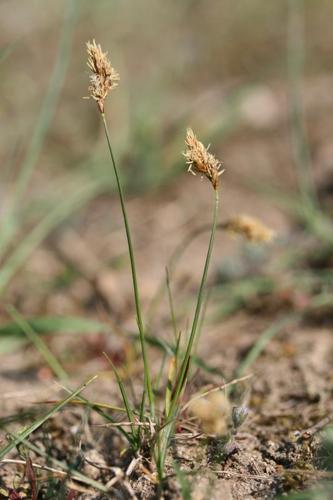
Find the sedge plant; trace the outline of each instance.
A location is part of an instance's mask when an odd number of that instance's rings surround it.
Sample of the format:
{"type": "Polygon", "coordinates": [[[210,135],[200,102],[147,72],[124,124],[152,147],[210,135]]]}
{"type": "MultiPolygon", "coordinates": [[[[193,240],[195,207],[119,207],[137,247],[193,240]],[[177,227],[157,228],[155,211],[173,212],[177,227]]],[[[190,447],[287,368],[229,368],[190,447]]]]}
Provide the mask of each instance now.
{"type": "MultiPolygon", "coordinates": [[[[148,448],[155,462],[159,481],[163,479],[168,448],[175,431],[177,419],[181,412],[183,394],[189,377],[192,357],[200,329],[200,324],[205,294],[205,288],[213,249],[216,230],[218,226],[219,194],[219,185],[220,177],[223,172],[222,163],[198,140],[190,127],[186,133],[184,156],[190,173],[207,178],[212,187],[212,199],[213,211],[209,242],[192,322],[185,344],[181,349],[181,334],[177,331],[168,276],[167,280],[172,321],[174,328],[175,347],[169,361],[168,378],[165,391],[163,411],[157,404],[154,389],[159,386],[159,381],[166,362],[164,355],[161,369],[155,382],[148,360],[147,349],[148,339],[143,318],[132,237],[120,175],[113,151],[108,124],[105,112],[105,101],[110,91],[117,87],[119,80],[119,75],[110,63],[107,54],[103,52],[101,46],[94,41],[87,43],[88,65],[91,72],[90,78],[89,97],[96,102],[103,126],[119,196],[127,242],[130,262],[137,322],[140,341],[144,375],[144,384],[139,407],[132,403],[120,375],[114,366],[115,378],[119,387],[128,420],[129,430],[127,430],[129,443],[134,452],[148,448]]],[[[244,217],[231,220],[224,228],[235,232],[239,232],[251,239],[263,239],[262,227],[252,220],[244,217]]]]}

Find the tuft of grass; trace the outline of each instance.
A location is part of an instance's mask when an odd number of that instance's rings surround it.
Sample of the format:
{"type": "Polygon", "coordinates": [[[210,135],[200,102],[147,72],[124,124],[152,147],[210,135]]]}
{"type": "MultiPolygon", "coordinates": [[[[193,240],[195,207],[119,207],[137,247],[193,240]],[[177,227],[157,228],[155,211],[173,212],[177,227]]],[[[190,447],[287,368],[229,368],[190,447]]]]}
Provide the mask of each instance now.
{"type": "MultiPolygon", "coordinates": [[[[81,391],[97,377],[94,377],[75,391],[64,387],[69,394],[64,400],[55,402],[53,408],[18,434],[0,452],[0,459],[21,443],[38,454],[38,447],[27,441],[28,437],[66,404],[84,405],[101,415],[106,421],[115,426],[126,440],[134,454],[140,453],[154,460],[161,488],[163,484],[169,447],[174,436],[178,419],[188,405],[183,403],[183,398],[191,373],[192,363],[209,370],[204,362],[195,356],[196,347],[203,325],[207,300],[206,288],[217,229],[237,232],[252,240],[267,240],[268,235],[262,226],[249,217],[234,219],[219,225],[219,189],[220,177],[223,172],[222,164],[197,138],[191,128],[187,129],[184,155],[189,173],[208,179],[212,189],[212,221],[208,228],[209,236],[199,289],[197,293],[193,316],[188,335],[178,330],[177,317],[171,286],[171,269],[187,245],[187,241],[177,249],[166,272],[166,281],[173,337],[170,343],[149,335],[143,315],[134,248],[121,175],[113,151],[110,132],[105,111],[105,101],[108,93],[118,85],[119,76],[99,44],[88,42],[88,65],[91,72],[89,91],[90,97],[95,101],[103,127],[121,208],[129,258],[138,331],[133,336],[139,339],[143,366],[143,387],[137,403],[136,395],[132,396],[120,374],[107,355],[113,370],[123,403],[121,408],[91,401],[81,396],[81,391]],[[163,353],[159,374],[155,377],[149,363],[148,354],[149,345],[158,346],[163,353]],[[121,411],[128,420],[118,422],[104,410],[121,411]],[[159,401],[156,393],[165,392],[159,401]]],[[[32,251],[47,235],[50,231],[73,211],[105,188],[100,180],[91,182],[48,213],[18,245],[5,261],[0,273],[0,293],[4,291],[10,280],[32,251]]],[[[14,322],[0,327],[0,335],[6,335],[10,332],[21,341],[27,339],[37,348],[57,377],[66,381],[67,375],[40,335],[58,329],[87,331],[92,327],[102,331],[109,331],[108,327],[95,322],[84,322],[79,318],[34,318],[26,321],[13,306],[7,308],[14,322]]],[[[12,223],[17,215],[17,205],[30,180],[47,131],[61,85],[56,87],[51,86],[34,135],[19,177],[7,216],[11,230],[4,229],[0,236],[0,254],[5,251],[16,229],[12,223]]],[[[190,488],[182,472],[175,466],[185,499],[190,497],[190,488]]],[[[69,21],[73,22],[73,13],[70,9],[69,21]]],[[[65,31],[65,40],[69,41],[69,31],[65,31]]],[[[222,386],[226,387],[240,380],[222,386]]],[[[60,65],[62,72],[66,66],[60,65]]]]}
{"type": "MultiPolygon", "coordinates": [[[[147,449],[154,459],[160,484],[162,484],[168,448],[175,431],[175,426],[182,407],[182,399],[190,374],[193,352],[202,326],[206,284],[218,225],[219,205],[219,187],[220,177],[223,172],[222,165],[196,137],[191,129],[187,129],[184,156],[190,173],[207,178],[213,189],[213,214],[207,251],[191,327],[183,349],[181,349],[181,332],[178,332],[176,317],[170,283],[170,276],[167,270],[166,281],[175,347],[168,363],[167,362],[167,351],[163,357],[156,383],[153,385],[153,375],[148,361],[147,348],[148,343],[143,318],[132,237],[120,175],[114,155],[105,110],[105,101],[108,94],[118,85],[119,76],[100,46],[95,41],[87,43],[88,59],[88,66],[91,71],[89,91],[90,96],[96,103],[103,125],[112,167],[116,182],[121,207],[130,263],[137,323],[143,364],[144,382],[139,409],[132,403],[125,385],[115,367],[113,369],[122,398],[130,429],[127,438],[134,452],[147,449]],[[153,387],[159,387],[166,362],[169,366],[165,394],[163,411],[158,410],[153,387]]],[[[245,216],[225,222],[223,229],[240,233],[250,240],[265,241],[271,237],[271,233],[257,221],[245,216]]],[[[125,422],[118,428],[124,433],[125,422]]],[[[180,252],[184,251],[182,245],[180,252]]]]}

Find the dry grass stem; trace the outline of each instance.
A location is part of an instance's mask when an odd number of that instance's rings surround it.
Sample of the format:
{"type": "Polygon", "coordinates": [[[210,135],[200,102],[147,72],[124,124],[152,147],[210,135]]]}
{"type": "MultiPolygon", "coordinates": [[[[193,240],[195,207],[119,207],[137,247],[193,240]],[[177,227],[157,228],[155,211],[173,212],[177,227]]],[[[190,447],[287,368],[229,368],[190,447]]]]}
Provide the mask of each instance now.
{"type": "Polygon", "coordinates": [[[222,163],[213,156],[208,150],[196,137],[192,129],[188,127],[185,141],[186,151],[183,153],[186,159],[188,166],[188,171],[195,175],[198,173],[202,176],[206,176],[212,184],[214,190],[217,190],[220,176],[224,171],[221,167],[222,163]]]}
{"type": "Polygon", "coordinates": [[[268,242],[272,240],[275,235],[274,231],[269,228],[262,223],[257,219],[247,215],[243,215],[232,218],[225,223],[223,225],[225,229],[233,233],[240,234],[250,241],[255,242],[268,242]]]}
{"type": "Polygon", "coordinates": [[[107,53],[103,53],[100,44],[96,44],[95,40],[87,42],[87,46],[88,60],[87,64],[92,73],[90,77],[90,85],[88,89],[91,98],[92,98],[97,102],[100,112],[104,114],[104,101],[110,91],[116,87],[120,78],[119,75],[112,66],[107,56],[107,53]]]}

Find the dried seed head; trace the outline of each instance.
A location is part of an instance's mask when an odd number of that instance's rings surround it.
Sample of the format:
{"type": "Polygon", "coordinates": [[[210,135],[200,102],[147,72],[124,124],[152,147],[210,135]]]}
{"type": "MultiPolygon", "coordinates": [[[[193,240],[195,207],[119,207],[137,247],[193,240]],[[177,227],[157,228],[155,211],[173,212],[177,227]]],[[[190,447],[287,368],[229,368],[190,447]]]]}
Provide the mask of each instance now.
{"type": "Polygon", "coordinates": [[[209,153],[207,148],[196,138],[192,129],[188,128],[187,131],[185,143],[186,147],[186,151],[183,153],[186,159],[186,163],[188,164],[188,171],[195,175],[198,173],[202,176],[206,176],[212,184],[214,190],[217,190],[219,182],[219,177],[224,171],[221,167],[222,164],[210,153],[209,153]]]}
{"type": "Polygon", "coordinates": [[[190,413],[199,420],[201,428],[205,433],[220,436],[226,435],[230,429],[231,423],[231,415],[232,409],[229,401],[222,391],[211,393],[193,402],[190,407],[190,413]]]}
{"type": "Polygon", "coordinates": [[[107,56],[107,53],[103,53],[100,44],[96,44],[95,40],[87,42],[87,47],[88,59],[87,64],[92,73],[90,77],[90,85],[88,89],[91,98],[93,98],[97,103],[101,113],[104,113],[104,101],[110,91],[116,87],[120,78],[119,75],[112,66],[107,56]]]}
{"type": "Polygon", "coordinates": [[[223,225],[225,229],[234,233],[240,234],[244,236],[247,240],[254,242],[268,242],[272,240],[275,235],[274,231],[269,228],[263,224],[255,218],[246,215],[242,215],[233,218],[228,221],[223,225]]]}

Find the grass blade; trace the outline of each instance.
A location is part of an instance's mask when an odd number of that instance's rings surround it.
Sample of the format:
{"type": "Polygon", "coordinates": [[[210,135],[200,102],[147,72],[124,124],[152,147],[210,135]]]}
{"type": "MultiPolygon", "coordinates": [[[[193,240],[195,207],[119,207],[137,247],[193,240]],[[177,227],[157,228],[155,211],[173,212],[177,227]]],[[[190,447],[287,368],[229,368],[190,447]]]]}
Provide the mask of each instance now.
{"type": "MultiPolygon", "coordinates": [[[[104,323],[94,320],[73,316],[42,316],[40,317],[34,317],[24,320],[36,333],[41,334],[64,331],[62,332],[78,332],[82,333],[101,332],[110,333],[110,326],[104,323]]],[[[0,336],[21,336],[24,332],[22,328],[16,321],[12,322],[8,322],[0,326],[0,336]]]]}
{"type": "Polygon", "coordinates": [[[17,435],[14,438],[8,445],[0,449],[0,460],[3,458],[13,449],[19,444],[23,442],[28,436],[36,430],[69,402],[73,399],[77,397],[87,386],[97,379],[97,376],[94,376],[69,395],[69,396],[56,405],[49,411],[43,416],[38,419],[31,425],[22,431],[17,435]]]}
{"type": "Polygon", "coordinates": [[[18,326],[20,327],[27,337],[40,353],[43,357],[55,375],[57,377],[61,380],[65,380],[69,378],[67,374],[57,359],[53,354],[45,343],[24,318],[18,312],[13,306],[9,306],[7,310],[18,326]]]}
{"type": "Polygon", "coordinates": [[[134,439],[135,439],[136,434],[134,426],[135,422],[134,418],[134,414],[130,403],[128,398],[126,389],[118,372],[112,361],[106,353],[104,353],[105,356],[108,361],[109,362],[116,377],[117,383],[119,387],[122,397],[123,401],[126,411],[128,419],[131,424],[131,431],[133,439],[131,440],[131,444],[135,445],[134,439]]]}
{"type": "Polygon", "coordinates": [[[290,314],[269,326],[259,337],[242,361],[238,367],[235,374],[238,377],[242,376],[247,369],[252,365],[263,351],[268,343],[286,327],[294,324],[300,321],[309,312],[323,306],[332,304],[332,295],[325,292],[316,296],[303,312],[290,314]]]}
{"type": "Polygon", "coordinates": [[[100,181],[95,181],[94,183],[90,183],[80,190],[72,195],[69,199],[55,207],[50,213],[46,215],[18,245],[5,263],[0,271],[0,294],[4,291],[12,278],[37,246],[47,237],[49,233],[63,221],[72,213],[78,209],[99,193],[105,191],[105,183],[100,181]]]}
{"type": "Polygon", "coordinates": [[[174,307],[174,303],[171,289],[169,272],[167,266],[166,269],[166,283],[168,294],[169,305],[171,318],[172,322],[174,338],[175,342],[177,342],[178,330],[177,325],[177,321],[174,307]]]}
{"type": "MultiPolygon", "coordinates": [[[[110,333],[110,325],[94,320],[71,316],[60,317],[54,316],[47,316],[43,317],[35,317],[25,320],[35,332],[42,335],[60,331],[68,334],[77,333],[82,334],[94,332],[110,333]]],[[[11,352],[21,347],[27,343],[25,335],[22,329],[14,322],[8,322],[0,326],[0,352],[3,353],[11,352]]],[[[148,335],[144,338],[148,344],[158,349],[168,356],[173,356],[176,352],[176,348],[162,339],[148,335]]],[[[193,355],[192,361],[196,365],[208,373],[224,376],[220,369],[210,366],[199,357],[193,355]]],[[[139,341],[139,335],[136,333],[124,333],[134,341],[139,341]]]]}
{"type": "Polygon", "coordinates": [[[72,479],[92,487],[99,491],[104,492],[108,492],[108,488],[101,483],[100,483],[78,471],[77,471],[67,464],[66,463],[54,458],[37,446],[25,439],[23,439],[22,442],[24,446],[38,455],[46,459],[50,463],[68,473],[68,474],[72,479]]]}
{"type": "Polygon", "coordinates": [[[144,369],[144,378],[145,390],[147,390],[150,408],[151,418],[154,418],[155,411],[154,404],[154,396],[151,377],[147,355],[146,348],[145,331],[142,317],[140,296],[137,278],[135,258],[133,249],[131,233],[127,213],[122,187],[111,144],[109,132],[104,112],[102,114],[102,119],[106,138],[111,159],[118,189],[119,196],[124,223],[130,260],[134,295],[137,319],[144,369]]]}
{"type": "Polygon", "coordinates": [[[10,43],[6,45],[0,49],[0,65],[3,63],[15,48],[17,46],[18,42],[16,41],[17,42],[10,43]]]}
{"type": "Polygon", "coordinates": [[[54,114],[59,96],[62,89],[69,61],[70,51],[78,10],[78,4],[77,0],[69,0],[68,2],[58,48],[58,53],[48,89],[33,134],[14,189],[14,193],[3,219],[3,226],[1,226],[0,239],[0,256],[4,252],[17,227],[15,220],[19,203],[32,175],[43,146],[52,118],[54,114]]]}
{"type": "Polygon", "coordinates": [[[175,389],[174,396],[170,409],[170,413],[169,417],[173,418],[173,414],[178,404],[178,400],[181,392],[184,388],[185,378],[189,368],[189,362],[192,350],[192,347],[196,337],[200,316],[205,286],[214,243],[217,223],[217,218],[219,202],[218,192],[216,189],[215,194],[215,199],[213,220],[210,239],[205,263],[202,277],[199,290],[196,307],[189,339],[187,345],[186,350],[175,389]]]}
{"type": "Polygon", "coordinates": [[[214,244],[217,223],[219,200],[218,190],[215,190],[215,199],[212,225],[210,238],[205,262],[199,290],[190,336],[188,340],[185,354],[179,372],[173,393],[165,425],[158,438],[156,463],[160,480],[163,478],[164,467],[168,445],[174,429],[176,415],[179,408],[179,402],[182,393],[185,387],[190,365],[192,349],[195,339],[196,339],[204,293],[210,262],[214,244]]]}
{"type": "Polygon", "coordinates": [[[260,336],[244,358],[238,367],[236,371],[236,376],[238,377],[242,376],[247,369],[253,364],[258,357],[263,351],[269,342],[287,326],[291,325],[298,321],[302,316],[299,314],[290,314],[284,318],[274,323],[267,328],[260,336]]]}
{"type": "Polygon", "coordinates": [[[294,151],[295,162],[297,170],[299,188],[304,207],[315,207],[317,203],[315,189],[312,177],[312,170],[311,157],[304,124],[304,116],[301,98],[301,82],[304,64],[305,55],[304,24],[304,0],[288,0],[288,72],[290,91],[290,114],[291,134],[294,151]]]}

